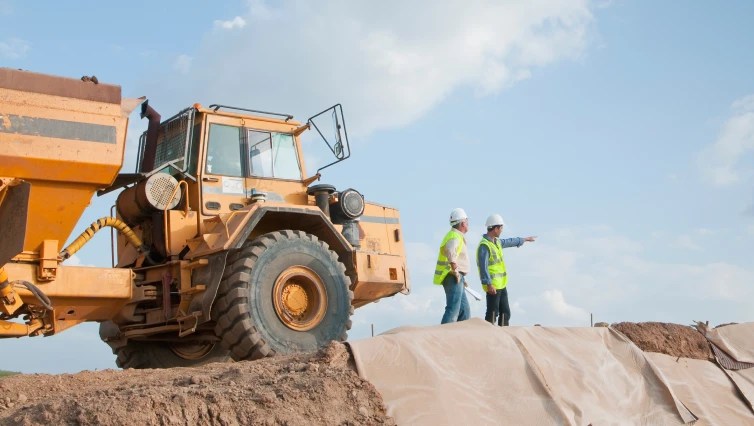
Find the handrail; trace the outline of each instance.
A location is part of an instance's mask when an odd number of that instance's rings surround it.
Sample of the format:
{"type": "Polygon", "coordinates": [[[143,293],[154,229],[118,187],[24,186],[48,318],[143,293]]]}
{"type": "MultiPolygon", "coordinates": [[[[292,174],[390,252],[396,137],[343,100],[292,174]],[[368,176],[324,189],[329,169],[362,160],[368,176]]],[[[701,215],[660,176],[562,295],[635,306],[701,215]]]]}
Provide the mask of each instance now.
{"type": "Polygon", "coordinates": [[[216,104],[212,104],[208,107],[216,112],[221,108],[225,108],[230,109],[255,113],[259,113],[264,114],[285,117],[286,121],[293,119],[293,115],[284,113],[278,113],[251,109],[236,107],[225,105],[216,104]]]}

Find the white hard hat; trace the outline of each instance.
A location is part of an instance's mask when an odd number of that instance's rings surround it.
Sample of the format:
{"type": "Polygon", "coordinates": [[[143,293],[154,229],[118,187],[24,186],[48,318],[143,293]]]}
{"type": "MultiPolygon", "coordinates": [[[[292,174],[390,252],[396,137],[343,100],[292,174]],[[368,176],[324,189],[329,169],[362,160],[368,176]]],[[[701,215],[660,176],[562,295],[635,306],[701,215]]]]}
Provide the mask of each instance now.
{"type": "Polygon", "coordinates": [[[500,225],[500,226],[504,226],[504,221],[501,215],[497,214],[493,214],[487,218],[486,223],[486,227],[488,228],[500,225]]]}
{"type": "Polygon", "coordinates": [[[449,220],[451,225],[455,225],[463,220],[468,218],[468,217],[465,212],[462,208],[456,208],[451,211],[450,218],[449,220]]]}

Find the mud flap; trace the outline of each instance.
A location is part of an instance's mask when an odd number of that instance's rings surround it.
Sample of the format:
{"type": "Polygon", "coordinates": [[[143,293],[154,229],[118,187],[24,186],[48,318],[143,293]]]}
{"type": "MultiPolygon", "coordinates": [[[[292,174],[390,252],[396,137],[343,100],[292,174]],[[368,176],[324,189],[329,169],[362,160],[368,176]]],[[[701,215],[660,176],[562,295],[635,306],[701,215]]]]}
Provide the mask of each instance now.
{"type": "Polygon", "coordinates": [[[199,323],[208,322],[211,318],[211,308],[216,298],[220,283],[222,279],[229,251],[224,251],[208,256],[207,258],[209,262],[205,267],[195,270],[192,276],[192,285],[206,285],[206,290],[199,296],[192,299],[188,312],[194,312],[201,311],[202,313],[199,323]]]}
{"type": "Polygon", "coordinates": [[[15,256],[23,251],[26,233],[28,207],[31,184],[25,181],[18,181],[11,184],[5,188],[4,195],[0,189],[0,223],[3,227],[0,227],[0,265],[6,264],[15,256]]]}

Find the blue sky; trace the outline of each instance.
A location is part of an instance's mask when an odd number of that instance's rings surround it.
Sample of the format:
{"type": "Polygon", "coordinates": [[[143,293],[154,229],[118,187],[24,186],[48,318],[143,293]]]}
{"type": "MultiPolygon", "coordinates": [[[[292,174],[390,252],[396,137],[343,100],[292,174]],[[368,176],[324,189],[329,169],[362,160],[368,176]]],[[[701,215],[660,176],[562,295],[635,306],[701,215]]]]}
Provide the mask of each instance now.
{"type": "MultiPolygon", "coordinates": [[[[0,65],[74,77],[95,74],[101,81],[121,85],[125,96],[144,96],[165,117],[195,102],[219,103],[290,112],[302,120],[336,102],[343,103],[352,145],[352,159],[327,170],[321,182],[358,189],[371,200],[400,208],[413,291],[357,310],[350,338],[368,338],[372,323],[377,333],[402,325],[438,324],[445,304],[443,291],[430,283],[437,249],[451,208],[462,207],[470,214],[469,243],[476,248],[486,216],[497,211],[506,219],[505,236],[539,235],[537,242],[505,251],[514,325],[588,326],[591,313],[596,321],[735,322],[753,321],[754,305],[754,69],[752,2],[548,1],[511,2],[493,1],[428,3],[327,1],[318,3],[245,1],[217,2],[137,1],[104,5],[100,2],[43,3],[0,0],[0,65]]],[[[28,372],[68,372],[115,367],[108,347],[99,341],[94,323],[51,337],[1,341],[5,354],[13,354],[3,368],[28,372]]],[[[71,261],[86,265],[109,266],[108,238],[100,235],[71,261]]],[[[76,230],[105,215],[114,198],[95,199],[76,230]]],[[[133,114],[129,134],[126,171],[131,171],[137,137],[147,126],[133,114]]],[[[472,302],[473,316],[484,316],[483,302],[472,302]]],[[[479,288],[475,270],[469,280],[479,288]]]]}

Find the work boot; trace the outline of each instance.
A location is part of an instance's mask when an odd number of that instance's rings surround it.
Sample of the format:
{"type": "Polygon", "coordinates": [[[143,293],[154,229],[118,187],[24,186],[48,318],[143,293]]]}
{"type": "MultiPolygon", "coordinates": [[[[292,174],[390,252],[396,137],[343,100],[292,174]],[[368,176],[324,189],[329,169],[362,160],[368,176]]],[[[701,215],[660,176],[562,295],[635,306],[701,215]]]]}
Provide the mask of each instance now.
{"type": "Polygon", "coordinates": [[[501,326],[509,326],[509,319],[507,315],[503,314],[501,314],[498,320],[498,325],[501,326]]]}

